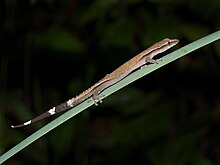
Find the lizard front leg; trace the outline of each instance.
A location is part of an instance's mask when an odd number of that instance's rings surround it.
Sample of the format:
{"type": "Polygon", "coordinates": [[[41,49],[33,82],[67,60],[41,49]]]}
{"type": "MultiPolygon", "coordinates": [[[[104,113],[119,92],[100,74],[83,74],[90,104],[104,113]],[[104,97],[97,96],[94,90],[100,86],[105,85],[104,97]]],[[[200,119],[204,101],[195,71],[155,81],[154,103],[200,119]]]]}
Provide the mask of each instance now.
{"type": "Polygon", "coordinates": [[[161,60],[162,61],[161,59],[157,59],[155,60],[149,56],[146,56],[145,59],[145,63],[149,63],[156,64],[154,63],[158,64],[161,60]]]}

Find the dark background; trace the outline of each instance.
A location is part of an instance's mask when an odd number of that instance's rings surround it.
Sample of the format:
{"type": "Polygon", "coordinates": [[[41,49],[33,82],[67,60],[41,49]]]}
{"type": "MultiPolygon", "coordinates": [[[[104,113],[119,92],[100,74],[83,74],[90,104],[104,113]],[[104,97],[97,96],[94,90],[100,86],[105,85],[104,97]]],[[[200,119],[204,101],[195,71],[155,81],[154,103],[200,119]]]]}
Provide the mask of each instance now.
{"type": "MultiPolygon", "coordinates": [[[[154,43],[166,37],[179,38],[180,42],[173,50],[220,29],[220,0],[214,0],[205,1],[199,0],[182,1],[172,0],[78,0],[24,0],[14,1],[0,0],[0,155],[18,143],[51,120],[50,118],[24,128],[16,129],[9,128],[11,124],[19,124],[32,118],[65,101],[86,89],[107,74],[131,58],[136,54],[154,43]]],[[[5,164],[21,165],[26,164],[78,164],[121,164],[176,165],[205,165],[220,164],[220,79],[220,42],[218,41],[200,49],[142,78],[109,97],[98,107],[93,106],[78,115],[41,138],[8,160],[5,164]]]]}

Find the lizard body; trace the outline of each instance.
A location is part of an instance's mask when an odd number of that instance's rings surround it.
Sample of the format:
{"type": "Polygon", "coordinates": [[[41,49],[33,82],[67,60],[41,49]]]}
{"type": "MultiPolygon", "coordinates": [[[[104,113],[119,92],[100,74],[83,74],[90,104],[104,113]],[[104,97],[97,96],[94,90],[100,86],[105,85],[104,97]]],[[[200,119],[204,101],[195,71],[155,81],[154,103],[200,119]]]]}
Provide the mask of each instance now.
{"type": "Polygon", "coordinates": [[[55,114],[69,109],[77,105],[90,97],[92,97],[93,100],[96,106],[98,102],[102,102],[102,97],[101,99],[100,93],[105,89],[121,80],[133,71],[147,63],[157,63],[160,61],[158,60],[154,60],[153,57],[160,53],[161,53],[167,50],[175,45],[179,42],[177,39],[170,39],[166,38],[156,43],[150,47],[146,49],[125,63],[109,74],[108,74],[103,78],[92,86],[80,94],[57,106],[42,114],[37,117],[22,124],[14,126],[12,126],[12,128],[16,128],[28,125],[32,123],[40,120],[55,114]]]}

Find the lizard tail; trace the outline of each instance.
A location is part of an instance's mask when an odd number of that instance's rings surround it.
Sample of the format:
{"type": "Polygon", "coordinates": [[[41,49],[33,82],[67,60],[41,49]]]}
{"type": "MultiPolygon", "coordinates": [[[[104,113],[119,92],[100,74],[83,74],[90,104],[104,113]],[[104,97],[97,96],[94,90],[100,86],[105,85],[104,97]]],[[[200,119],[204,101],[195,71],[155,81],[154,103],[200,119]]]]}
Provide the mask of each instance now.
{"type": "Polygon", "coordinates": [[[15,125],[10,126],[13,128],[17,128],[29,125],[33,123],[43,119],[51,116],[55,114],[69,109],[73,107],[69,105],[68,105],[67,102],[63,103],[54,107],[46,112],[33,119],[18,125],[13,126],[15,125]]]}

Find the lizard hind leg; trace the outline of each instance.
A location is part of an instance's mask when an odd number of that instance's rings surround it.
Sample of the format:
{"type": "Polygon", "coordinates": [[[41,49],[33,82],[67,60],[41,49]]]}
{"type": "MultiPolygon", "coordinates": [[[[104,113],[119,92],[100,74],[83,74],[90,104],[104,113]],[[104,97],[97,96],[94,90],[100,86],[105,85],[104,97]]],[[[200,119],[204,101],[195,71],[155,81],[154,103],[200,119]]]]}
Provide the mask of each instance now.
{"type": "Polygon", "coordinates": [[[98,89],[96,90],[95,90],[92,96],[92,100],[93,100],[95,105],[98,106],[98,103],[102,103],[102,96],[100,94],[101,91],[98,89]]]}

